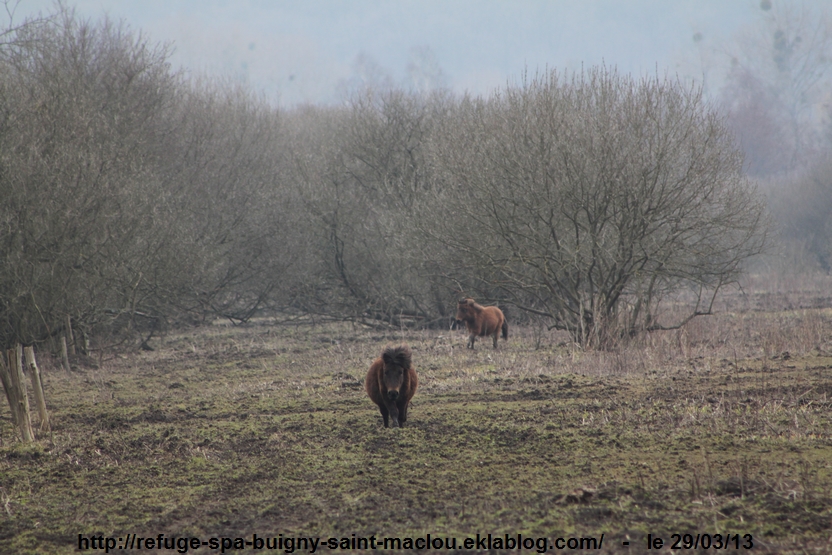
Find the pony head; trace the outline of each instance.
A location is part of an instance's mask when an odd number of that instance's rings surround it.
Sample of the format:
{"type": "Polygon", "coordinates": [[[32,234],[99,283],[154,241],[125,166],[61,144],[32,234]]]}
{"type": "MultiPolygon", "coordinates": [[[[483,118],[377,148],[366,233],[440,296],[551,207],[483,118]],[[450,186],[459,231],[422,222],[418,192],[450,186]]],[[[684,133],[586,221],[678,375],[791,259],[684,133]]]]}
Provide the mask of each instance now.
{"type": "Polygon", "coordinates": [[[405,345],[395,347],[387,347],[382,354],[383,367],[382,371],[384,387],[383,394],[387,396],[391,401],[395,401],[398,397],[404,381],[404,375],[406,370],[410,369],[412,356],[410,348],[405,345]]]}
{"type": "Polygon", "coordinates": [[[475,310],[474,312],[475,301],[471,298],[463,298],[458,301],[458,308],[456,316],[456,320],[461,321],[467,320],[474,316],[475,310]]]}

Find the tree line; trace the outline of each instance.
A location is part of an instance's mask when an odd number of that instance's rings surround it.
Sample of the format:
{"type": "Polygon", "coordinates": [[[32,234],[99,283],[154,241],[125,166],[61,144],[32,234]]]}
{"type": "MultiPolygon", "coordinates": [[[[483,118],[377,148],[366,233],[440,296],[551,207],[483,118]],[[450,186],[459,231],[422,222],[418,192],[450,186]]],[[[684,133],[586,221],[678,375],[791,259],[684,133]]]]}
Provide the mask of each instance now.
{"type": "Polygon", "coordinates": [[[624,335],[682,325],[689,318],[710,312],[715,294],[738,279],[747,260],[764,248],[768,224],[764,202],[743,172],[743,156],[722,114],[704,100],[701,90],[667,77],[635,78],[604,66],[567,74],[552,70],[525,76],[488,97],[389,88],[356,90],[342,105],[278,109],[241,85],[186,76],[170,68],[169,49],[112,20],[84,21],[67,11],[6,31],[0,49],[0,338],[2,346],[47,342],[71,323],[100,347],[130,337],[146,341],[169,326],[223,318],[242,323],[261,313],[352,321],[373,326],[445,326],[461,294],[506,307],[518,318],[528,314],[569,333],[581,345],[601,347],[624,335]]]}

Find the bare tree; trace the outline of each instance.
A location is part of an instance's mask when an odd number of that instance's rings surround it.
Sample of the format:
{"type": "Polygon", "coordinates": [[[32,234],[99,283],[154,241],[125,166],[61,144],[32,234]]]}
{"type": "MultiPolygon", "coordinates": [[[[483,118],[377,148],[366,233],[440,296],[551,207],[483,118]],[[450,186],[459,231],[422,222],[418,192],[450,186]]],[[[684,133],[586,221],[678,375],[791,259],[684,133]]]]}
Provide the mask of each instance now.
{"type": "Polygon", "coordinates": [[[832,22],[828,8],[808,2],[761,2],[758,21],[738,35],[735,43],[724,48],[730,62],[720,98],[721,104],[727,108],[729,125],[735,132],[746,156],[745,167],[748,174],[760,179],[767,190],[772,213],[778,224],[783,249],[792,255],[800,251],[799,259],[828,272],[832,266],[830,260],[828,220],[829,206],[827,152],[832,141],[829,104],[830,78],[832,74],[832,22]]]}
{"type": "Polygon", "coordinates": [[[325,110],[307,109],[297,115],[298,132],[294,157],[310,220],[308,235],[315,247],[312,256],[318,259],[318,270],[297,298],[305,310],[376,324],[380,322],[397,325],[417,322],[424,325],[436,320],[448,309],[436,296],[436,288],[421,261],[415,257],[415,238],[412,215],[423,198],[430,193],[430,166],[425,158],[426,144],[438,121],[445,100],[441,95],[428,98],[396,90],[379,93],[366,90],[354,96],[347,107],[325,110]]]}
{"type": "Polygon", "coordinates": [[[819,159],[809,167],[785,177],[767,183],[769,205],[773,216],[778,225],[778,237],[782,242],[782,248],[791,255],[806,256],[804,260],[810,262],[809,269],[820,269],[827,273],[832,271],[832,159],[819,159]]]}
{"type": "Polygon", "coordinates": [[[27,38],[31,39],[34,36],[31,31],[35,28],[48,24],[54,16],[49,14],[26,18],[22,21],[16,18],[17,12],[22,0],[0,0],[0,21],[6,26],[0,30],[0,48],[4,49],[25,47],[27,38]]]}
{"type": "Polygon", "coordinates": [[[378,325],[432,325],[453,309],[454,291],[474,292],[482,300],[502,299],[568,330],[584,345],[605,345],[618,334],[678,325],[693,316],[710,312],[715,294],[738,277],[743,261],[763,248],[764,210],[742,173],[740,156],[721,118],[703,103],[700,92],[663,79],[633,81],[601,67],[566,79],[551,71],[485,99],[454,99],[446,92],[404,92],[391,86],[355,91],[344,106],[279,112],[244,88],[185,78],[170,71],[167,46],[154,45],[121,24],[84,22],[64,8],[43,24],[20,28],[0,50],[0,343],[33,343],[57,332],[67,322],[89,328],[143,329],[143,343],[167,322],[221,317],[244,322],[263,309],[295,310],[378,325]],[[688,285],[695,292],[689,314],[674,322],[662,317],[660,303],[688,285]]]}
{"type": "Polygon", "coordinates": [[[760,21],[739,37],[735,45],[725,48],[729,58],[727,77],[720,96],[722,104],[729,109],[729,122],[737,134],[747,157],[747,169],[751,175],[761,176],[790,171],[805,165],[829,143],[822,130],[824,122],[819,114],[824,112],[832,69],[832,23],[828,10],[815,8],[806,3],[777,3],[761,4],[760,21]]]}
{"type": "Polygon", "coordinates": [[[146,200],[155,196],[146,180],[145,148],[162,106],[170,97],[174,84],[167,65],[165,47],[157,47],[122,26],[106,21],[96,25],[77,20],[69,10],[56,13],[47,24],[19,28],[7,47],[0,50],[0,188],[2,192],[0,252],[3,262],[0,277],[0,341],[7,345],[16,340],[29,344],[56,332],[69,315],[76,319],[87,319],[104,307],[113,305],[120,294],[116,269],[125,264],[124,251],[131,242],[140,241],[141,217],[153,208],[146,200]]]}
{"type": "Polygon", "coordinates": [[[444,169],[443,187],[425,211],[423,232],[454,258],[438,262],[461,288],[493,298],[497,296],[531,313],[548,317],[553,327],[570,331],[580,345],[604,347],[622,334],[679,326],[693,317],[711,312],[716,293],[739,278],[745,260],[760,252],[764,244],[766,220],[763,203],[742,173],[742,157],[722,117],[703,101],[701,91],[661,78],[634,80],[602,66],[566,78],[553,71],[527,78],[520,86],[510,86],[490,99],[463,99],[447,122],[444,138],[434,144],[438,165],[444,169]],[[661,302],[686,287],[694,290],[687,314],[672,322],[662,318],[661,302]]]}
{"type": "Polygon", "coordinates": [[[167,275],[159,277],[168,289],[164,292],[150,279],[144,288],[160,304],[172,306],[199,319],[218,316],[244,322],[258,311],[271,305],[275,294],[285,283],[285,272],[295,261],[301,237],[293,231],[299,217],[298,196],[284,180],[280,114],[263,100],[236,86],[202,82],[180,87],[175,108],[167,113],[168,128],[164,145],[158,153],[158,174],[165,192],[165,205],[172,217],[162,235],[174,260],[167,263],[167,275]]]}
{"type": "Polygon", "coordinates": [[[423,95],[427,95],[432,92],[440,90],[447,87],[447,77],[442,69],[436,56],[432,49],[428,46],[410,48],[409,59],[406,69],[410,86],[417,93],[423,95]]]}
{"type": "Polygon", "coordinates": [[[167,46],[151,44],[140,34],[107,19],[96,23],[78,20],[70,9],[62,9],[45,24],[20,28],[0,54],[0,187],[5,202],[0,209],[0,293],[0,341],[31,343],[58,332],[69,314],[73,323],[88,328],[142,329],[146,339],[172,320],[201,320],[219,316],[242,322],[286,296],[285,271],[293,264],[301,238],[292,231],[300,215],[298,194],[286,183],[280,113],[261,99],[240,87],[196,81],[187,82],[169,69],[167,46]]]}

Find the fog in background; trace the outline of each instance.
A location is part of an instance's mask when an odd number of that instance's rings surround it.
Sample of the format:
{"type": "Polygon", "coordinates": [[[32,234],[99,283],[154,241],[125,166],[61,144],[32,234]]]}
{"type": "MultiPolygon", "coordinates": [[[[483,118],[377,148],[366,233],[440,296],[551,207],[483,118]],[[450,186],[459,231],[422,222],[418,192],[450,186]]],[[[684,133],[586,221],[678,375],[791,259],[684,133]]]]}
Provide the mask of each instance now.
{"type": "MultiPolygon", "coordinates": [[[[105,14],[147,34],[151,40],[173,43],[172,63],[191,72],[225,76],[248,84],[285,107],[301,103],[326,103],[340,101],[344,83],[386,78],[405,86],[445,85],[456,92],[486,93],[520,77],[524,69],[573,69],[605,63],[627,73],[669,73],[698,78],[708,69],[700,65],[722,62],[715,53],[743,29],[757,25],[761,16],[760,0],[688,0],[669,2],[661,0],[561,0],[557,1],[433,0],[277,1],[151,0],[80,0],[68,3],[81,17],[97,19],[105,14]]],[[[50,10],[54,3],[48,0],[22,0],[14,11],[17,20],[50,10]]]]}
{"type": "MultiPolygon", "coordinates": [[[[106,16],[144,34],[151,41],[171,45],[170,64],[191,76],[207,76],[243,84],[279,107],[341,103],[360,87],[398,87],[418,91],[446,88],[458,93],[486,95],[507,84],[520,82],[524,75],[552,68],[575,71],[603,63],[629,75],[670,75],[702,86],[706,96],[730,111],[746,151],[750,174],[761,176],[793,170],[817,154],[829,103],[828,72],[832,56],[827,3],[823,0],[689,0],[666,2],[660,0],[460,1],[417,0],[390,2],[380,0],[237,2],[182,0],[82,0],[63,4],[75,10],[77,17],[96,20],[106,16]],[[771,127],[790,127],[790,137],[781,140],[771,127]],[[771,152],[774,143],[789,142],[784,152],[771,152]]],[[[0,24],[22,20],[56,9],[55,0],[11,0],[0,24]]]]}
{"type": "Polygon", "coordinates": [[[241,322],[263,313],[356,321],[372,326],[445,326],[460,294],[513,307],[512,319],[534,318],[572,334],[575,343],[606,348],[644,331],[676,329],[694,317],[711,313],[718,293],[752,272],[829,276],[832,266],[832,20],[824,1],[734,1],[380,2],[232,2],[79,0],[76,4],[5,0],[0,45],[0,283],[0,343],[47,341],[70,319],[93,336],[139,332],[142,346],[171,323],[207,321],[219,317],[241,322]]]}
{"type": "MultiPolygon", "coordinates": [[[[829,73],[832,57],[832,35],[825,0],[682,0],[584,1],[416,0],[294,1],[80,0],[65,3],[80,19],[98,20],[105,16],[143,34],[149,42],[170,45],[170,65],[190,77],[203,77],[241,84],[283,109],[305,104],[330,105],[346,102],[351,93],[362,88],[386,89],[397,87],[418,92],[442,89],[485,96],[506,85],[520,83],[525,76],[550,69],[577,71],[602,64],[635,76],[671,76],[702,87],[706,97],[728,113],[746,154],[748,174],[761,177],[793,171],[816,159],[828,144],[829,73]]],[[[21,21],[56,9],[54,0],[9,0],[0,24],[21,21]]]]}

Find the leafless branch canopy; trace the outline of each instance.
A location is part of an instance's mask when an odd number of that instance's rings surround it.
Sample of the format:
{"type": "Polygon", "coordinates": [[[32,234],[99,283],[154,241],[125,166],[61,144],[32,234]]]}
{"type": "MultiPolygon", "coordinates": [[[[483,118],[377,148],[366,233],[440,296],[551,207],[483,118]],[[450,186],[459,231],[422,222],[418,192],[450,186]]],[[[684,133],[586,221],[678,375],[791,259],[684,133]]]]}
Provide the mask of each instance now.
{"type": "Polygon", "coordinates": [[[710,313],[713,295],[739,277],[744,261],[761,251],[765,241],[765,209],[748,180],[742,174],[742,157],[721,117],[704,103],[700,91],[667,79],[653,78],[636,80],[601,66],[567,77],[552,71],[534,76],[488,100],[464,100],[447,123],[442,147],[437,149],[445,186],[432,212],[441,212],[441,228],[425,228],[429,235],[452,250],[457,258],[446,262],[447,273],[488,295],[550,318],[553,326],[570,331],[582,345],[603,344],[611,333],[628,333],[677,325],[659,321],[660,301],[684,288],[694,290],[691,315],[710,313]]]}
{"type": "Polygon", "coordinates": [[[278,110],[240,85],[183,76],[169,67],[170,45],[156,44],[121,23],[81,21],[65,6],[47,17],[8,28],[0,40],[0,118],[0,344],[33,343],[56,335],[67,325],[100,335],[114,330],[139,332],[142,345],[170,324],[223,318],[242,323],[265,310],[394,327],[446,323],[461,292],[524,310],[568,331],[584,346],[605,346],[613,337],[674,326],[711,311],[717,292],[737,279],[746,260],[764,248],[766,220],[762,202],[742,172],[742,158],[721,116],[703,101],[700,91],[665,78],[633,79],[601,66],[573,75],[544,72],[486,98],[460,98],[426,85],[414,93],[390,87],[356,89],[342,106],[278,110]],[[670,320],[662,307],[679,316],[670,320]]]}

